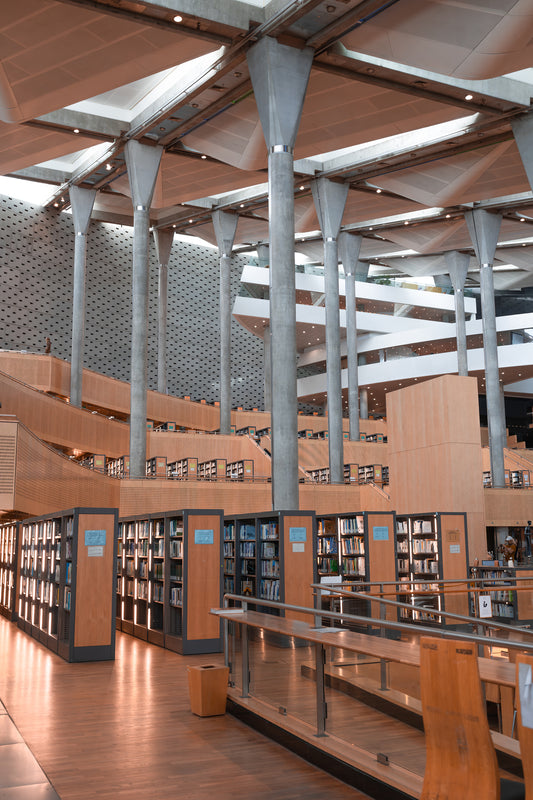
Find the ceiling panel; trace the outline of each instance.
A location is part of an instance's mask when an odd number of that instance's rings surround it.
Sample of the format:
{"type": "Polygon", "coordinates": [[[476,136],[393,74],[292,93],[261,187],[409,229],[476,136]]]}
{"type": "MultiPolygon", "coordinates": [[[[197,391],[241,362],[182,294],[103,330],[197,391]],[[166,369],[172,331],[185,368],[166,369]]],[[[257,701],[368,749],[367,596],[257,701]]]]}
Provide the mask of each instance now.
{"type": "Polygon", "coordinates": [[[407,0],[403,0],[374,16],[344,37],[341,42],[349,49],[419,68],[467,79],[484,79],[530,67],[533,59],[533,9],[530,0],[407,0]]]}
{"type": "Polygon", "coordinates": [[[517,150],[513,142],[504,142],[497,145],[432,161],[426,164],[380,176],[373,181],[376,185],[410,198],[431,207],[446,207],[473,199],[480,200],[495,196],[488,191],[491,185],[497,196],[502,194],[502,187],[498,185],[497,175],[509,173],[522,186],[525,176],[517,150]],[[507,152],[512,149],[518,160],[519,164],[514,163],[516,159],[506,157],[507,152]],[[485,188],[485,194],[480,194],[482,184],[485,188]],[[505,159],[507,170],[501,165],[505,159]],[[493,167],[492,179],[488,175],[493,167]],[[509,161],[514,162],[511,170],[509,161]]]}
{"type": "Polygon", "coordinates": [[[97,142],[94,137],[89,138],[58,130],[44,130],[40,128],[25,126],[15,126],[0,122],[0,174],[6,175],[42,162],[68,154],[75,153],[82,149],[94,146],[97,142]]]}
{"type": "Polygon", "coordinates": [[[50,0],[17,0],[17,3],[0,2],[0,40],[2,44],[0,67],[0,119],[11,122],[33,118],[181,63],[216,49],[216,45],[186,35],[112,17],[92,10],[50,0]]]}
{"type": "MultiPolygon", "coordinates": [[[[452,106],[335,75],[312,68],[295,148],[295,158],[303,158],[348,147],[422,127],[428,126],[464,116],[464,110],[452,106]]],[[[245,169],[257,169],[267,167],[267,154],[254,96],[250,95],[183,138],[184,145],[245,169]]]]}

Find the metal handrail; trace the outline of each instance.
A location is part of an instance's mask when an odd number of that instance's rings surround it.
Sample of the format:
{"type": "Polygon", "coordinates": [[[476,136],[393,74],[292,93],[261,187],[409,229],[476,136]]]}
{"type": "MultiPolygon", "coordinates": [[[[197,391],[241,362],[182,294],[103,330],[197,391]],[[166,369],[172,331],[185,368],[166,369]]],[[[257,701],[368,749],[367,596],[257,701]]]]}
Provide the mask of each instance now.
{"type": "MultiPolygon", "coordinates": [[[[325,618],[342,621],[349,621],[368,626],[369,624],[403,632],[407,631],[419,635],[427,635],[472,642],[477,644],[486,645],[488,641],[487,637],[456,631],[449,631],[404,623],[371,617],[329,611],[273,601],[255,597],[226,593],[224,597],[225,610],[228,610],[227,601],[232,600],[244,603],[247,607],[249,603],[260,606],[299,612],[317,618],[325,618]]],[[[533,644],[491,637],[489,643],[493,646],[510,647],[533,653],[533,644]]],[[[264,627],[259,623],[247,621],[244,623],[255,627],[264,627]]],[[[305,640],[305,631],[303,630],[294,635],[305,640]]],[[[234,621],[238,622],[240,617],[236,616],[234,621]]],[[[477,622],[477,618],[468,618],[473,619],[477,622]]]]}
{"type": "Polygon", "coordinates": [[[349,598],[359,597],[371,602],[376,602],[381,603],[399,608],[428,612],[435,616],[463,621],[469,624],[490,628],[495,628],[516,633],[518,631],[522,634],[533,637],[533,630],[491,621],[487,619],[462,615],[454,612],[445,611],[421,605],[415,607],[411,604],[387,599],[378,595],[361,592],[356,592],[340,589],[335,585],[331,586],[327,584],[311,584],[311,588],[323,591],[326,590],[330,595],[335,594],[349,598]]]}

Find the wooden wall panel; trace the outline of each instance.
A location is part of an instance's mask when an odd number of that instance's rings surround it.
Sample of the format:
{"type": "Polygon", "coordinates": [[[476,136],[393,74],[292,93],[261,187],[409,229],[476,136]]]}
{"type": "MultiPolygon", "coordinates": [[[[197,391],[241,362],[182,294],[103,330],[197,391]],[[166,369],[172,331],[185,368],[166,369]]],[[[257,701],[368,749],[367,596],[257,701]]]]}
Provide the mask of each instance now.
{"type": "MultiPolygon", "coordinates": [[[[84,468],[62,456],[40,441],[22,425],[18,423],[17,444],[16,477],[13,510],[23,516],[36,516],[78,506],[93,507],[118,507],[120,492],[120,482],[96,472],[84,468]]],[[[0,420],[0,431],[3,426],[0,420]]]]}
{"type": "MultiPolygon", "coordinates": [[[[68,397],[70,393],[70,363],[52,355],[8,352],[0,352],[0,370],[37,389],[63,397],[68,397]]],[[[200,430],[213,431],[219,428],[219,407],[191,401],[149,390],[147,397],[147,418],[161,422],[174,421],[179,426],[200,430]]],[[[108,414],[129,415],[130,401],[130,384],[89,370],[83,369],[83,403],[107,410],[108,414]]],[[[231,423],[238,429],[250,426],[260,429],[270,427],[270,416],[269,412],[245,410],[241,411],[231,410],[231,423]]],[[[327,429],[327,417],[298,415],[298,430],[309,429],[320,431],[327,429]]],[[[361,430],[370,433],[388,433],[386,420],[361,420],[361,430]]],[[[349,422],[346,418],[343,422],[344,431],[349,429],[349,422]]]]}
{"type": "MultiPolygon", "coordinates": [[[[120,516],[125,517],[180,508],[223,508],[226,515],[250,513],[261,514],[272,507],[271,483],[248,483],[225,481],[214,482],[194,481],[171,481],[160,479],[120,481],[120,516]]],[[[304,509],[315,510],[317,514],[351,513],[364,510],[389,510],[390,505],[387,500],[374,490],[372,494],[375,503],[362,503],[361,496],[370,497],[371,486],[331,485],[319,486],[308,484],[300,486],[300,507],[304,509]],[[387,506],[383,509],[381,503],[387,506]]]]}
{"type": "MultiPolygon", "coordinates": [[[[373,464],[388,465],[388,444],[343,441],[343,463],[348,464],[368,465],[373,464]]],[[[328,450],[329,444],[327,440],[300,439],[298,443],[299,463],[302,468],[307,470],[329,466],[329,454],[328,450]]]]}
{"type": "Polygon", "coordinates": [[[219,618],[209,614],[210,609],[220,607],[220,569],[221,565],[220,544],[222,533],[220,516],[206,513],[201,515],[192,515],[188,517],[187,544],[188,551],[187,564],[187,640],[216,639],[220,633],[220,623],[219,618]],[[197,530],[213,530],[214,538],[213,544],[195,544],[195,532],[197,530]]]}
{"type": "Polygon", "coordinates": [[[518,489],[505,488],[501,489],[484,489],[486,516],[486,524],[490,526],[524,526],[528,520],[533,519],[533,489],[518,489]]]}
{"type": "Polygon", "coordinates": [[[2,399],[2,413],[13,414],[40,439],[62,447],[93,453],[103,452],[109,456],[116,457],[129,452],[129,428],[127,424],[111,420],[99,415],[94,415],[89,411],[76,408],[58,399],[26,386],[19,381],[0,372],[0,391],[2,399]]]}
{"type": "Polygon", "coordinates": [[[399,513],[420,513],[424,511],[468,512],[469,559],[484,558],[486,553],[485,510],[482,482],[482,456],[480,440],[477,382],[475,378],[447,375],[390,393],[387,398],[387,409],[391,505],[399,513]]]}
{"type": "Polygon", "coordinates": [[[254,476],[269,478],[271,474],[271,459],[249,436],[225,436],[210,434],[202,434],[167,432],[150,432],[147,457],[160,456],[165,456],[169,462],[189,457],[198,458],[198,463],[218,458],[224,458],[229,462],[250,459],[254,460],[254,476]]]}
{"type": "MultiPolygon", "coordinates": [[[[310,586],[314,581],[314,575],[316,560],[314,556],[313,541],[313,518],[308,516],[288,515],[284,517],[284,538],[283,549],[284,555],[285,603],[309,607],[314,607],[314,594],[310,586]],[[294,547],[294,543],[290,541],[290,527],[300,527],[306,529],[306,542],[302,553],[299,546],[294,547]]],[[[309,623],[309,616],[288,611],[285,616],[289,619],[300,619],[309,623]]]]}
{"type": "Polygon", "coordinates": [[[75,627],[74,647],[105,646],[111,645],[113,596],[115,589],[113,581],[114,535],[114,517],[110,514],[80,514],[78,521],[75,627]],[[102,557],[89,557],[84,535],[86,530],[106,530],[106,539],[102,557]]]}

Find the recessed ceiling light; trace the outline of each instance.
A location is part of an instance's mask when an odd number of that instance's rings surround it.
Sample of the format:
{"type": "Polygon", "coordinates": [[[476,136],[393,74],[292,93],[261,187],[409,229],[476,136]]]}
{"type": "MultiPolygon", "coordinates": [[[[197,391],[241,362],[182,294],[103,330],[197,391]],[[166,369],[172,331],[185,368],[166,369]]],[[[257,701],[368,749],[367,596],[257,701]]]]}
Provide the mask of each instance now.
{"type": "Polygon", "coordinates": [[[233,73],[234,77],[238,77],[237,78],[242,76],[242,72],[238,71],[236,71],[233,73]]]}
{"type": "Polygon", "coordinates": [[[56,201],[53,205],[55,206],[53,207],[57,207],[55,208],[59,207],[59,203],[57,202],[56,201]]]}
{"type": "Polygon", "coordinates": [[[376,189],[376,193],[382,193],[382,189],[381,188],[377,188],[379,189],[376,189]]]}
{"type": "Polygon", "coordinates": [[[404,220],[404,225],[408,225],[409,223],[410,222],[406,220],[405,222],[404,220]]]}
{"type": "Polygon", "coordinates": [[[106,169],[107,171],[111,171],[112,167],[112,164],[111,163],[107,163],[106,165],[106,169]]]}
{"type": "Polygon", "coordinates": [[[193,223],[193,219],[189,219],[188,221],[190,225],[191,224],[193,223]]]}
{"type": "Polygon", "coordinates": [[[239,207],[242,208],[244,208],[244,204],[242,202],[239,207]]]}
{"type": "Polygon", "coordinates": [[[523,216],[521,219],[520,217],[520,221],[521,223],[525,222],[525,218],[523,216]]]}
{"type": "Polygon", "coordinates": [[[473,95],[471,94],[467,94],[464,99],[467,101],[471,101],[473,99],[473,95]]]}
{"type": "Polygon", "coordinates": [[[73,133],[75,134],[79,134],[79,132],[80,132],[78,128],[74,128],[76,129],[73,129],[73,133]]]}
{"type": "Polygon", "coordinates": [[[178,14],[179,15],[174,16],[173,19],[174,22],[179,23],[183,21],[183,17],[182,16],[178,14]]]}
{"type": "Polygon", "coordinates": [[[201,154],[201,159],[204,159],[204,161],[207,157],[204,153],[202,156],[201,154]]]}
{"type": "Polygon", "coordinates": [[[301,185],[299,188],[300,191],[303,191],[305,188],[305,186],[301,185]]]}

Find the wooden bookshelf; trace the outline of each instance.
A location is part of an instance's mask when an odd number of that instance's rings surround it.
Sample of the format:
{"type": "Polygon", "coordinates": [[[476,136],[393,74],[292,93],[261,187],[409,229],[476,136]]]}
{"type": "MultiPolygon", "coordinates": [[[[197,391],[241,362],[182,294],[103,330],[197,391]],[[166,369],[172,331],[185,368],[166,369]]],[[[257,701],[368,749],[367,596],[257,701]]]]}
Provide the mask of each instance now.
{"type": "MultiPolygon", "coordinates": [[[[335,583],[339,580],[352,583],[357,591],[357,585],[370,582],[377,583],[396,580],[395,547],[395,512],[360,512],[355,513],[324,515],[317,516],[317,569],[320,583],[335,583]]],[[[365,600],[359,598],[347,598],[331,606],[353,614],[369,615],[371,607],[365,600]]],[[[379,608],[377,604],[372,609],[372,613],[379,615],[379,608]]]]}
{"type": "Polygon", "coordinates": [[[167,477],[167,461],[166,457],[155,456],[150,458],[146,462],[146,477],[167,477]]]}
{"type": "Polygon", "coordinates": [[[226,479],[227,462],[226,459],[218,458],[217,459],[213,459],[203,462],[198,465],[198,477],[208,480],[226,479]]]}
{"type": "Polygon", "coordinates": [[[17,616],[16,603],[16,589],[18,581],[19,561],[19,524],[15,522],[9,522],[0,525],[0,612],[11,621],[15,621],[17,616]]]}
{"type": "Polygon", "coordinates": [[[243,459],[243,460],[227,463],[226,470],[226,477],[232,480],[244,481],[247,480],[253,480],[254,476],[254,461],[250,459],[243,459]]]}
{"type": "Polygon", "coordinates": [[[416,583],[417,580],[422,581],[457,579],[464,580],[468,575],[468,543],[466,514],[447,512],[405,515],[396,515],[396,545],[398,580],[411,584],[400,597],[402,601],[410,604],[412,609],[401,609],[400,618],[412,621],[431,622],[433,618],[416,607],[420,605],[467,615],[469,614],[469,602],[467,594],[450,594],[445,601],[438,593],[438,584],[416,583]],[[434,594],[417,595],[413,593],[418,590],[428,592],[433,590],[434,594]]]}
{"type": "MultiPolygon", "coordinates": [[[[313,605],[313,594],[310,588],[316,577],[316,544],[314,512],[305,511],[295,512],[286,511],[226,517],[224,521],[224,591],[258,598],[283,602],[294,605],[313,605]]],[[[270,613],[277,613],[265,606],[264,610],[270,613]]],[[[292,611],[285,616],[295,616],[292,611]]]]}
{"type": "Polygon", "coordinates": [[[118,478],[125,478],[129,476],[130,466],[130,460],[128,454],[114,459],[108,459],[106,463],[106,472],[108,476],[118,478]]]}
{"type": "Polygon", "coordinates": [[[117,509],[75,508],[55,514],[26,520],[20,524],[20,576],[18,596],[18,626],[69,662],[113,660],[115,651],[115,606],[117,509]]]}
{"type": "Polygon", "coordinates": [[[178,479],[195,479],[198,474],[198,458],[184,458],[167,464],[167,477],[178,479]]]}
{"type": "Polygon", "coordinates": [[[181,510],[140,516],[120,520],[118,549],[119,577],[117,584],[117,627],[127,633],[182,654],[218,652],[223,648],[218,621],[208,614],[211,608],[220,606],[222,597],[222,525],[223,515],[221,510],[181,510]]]}
{"type": "Polygon", "coordinates": [[[106,456],[102,454],[91,454],[80,461],[81,465],[102,473],[106,473],[106,456]]]}

